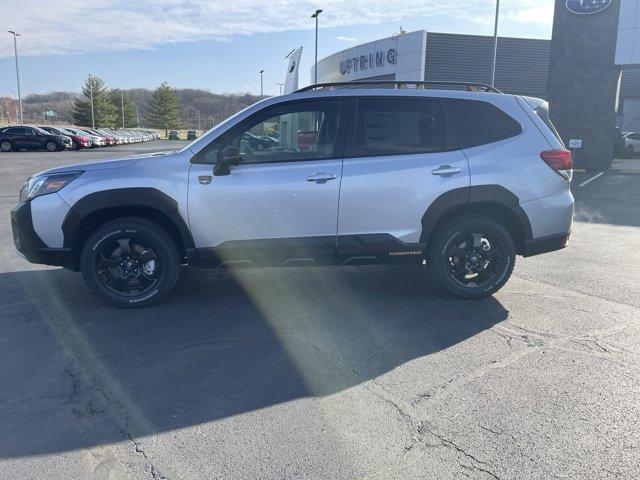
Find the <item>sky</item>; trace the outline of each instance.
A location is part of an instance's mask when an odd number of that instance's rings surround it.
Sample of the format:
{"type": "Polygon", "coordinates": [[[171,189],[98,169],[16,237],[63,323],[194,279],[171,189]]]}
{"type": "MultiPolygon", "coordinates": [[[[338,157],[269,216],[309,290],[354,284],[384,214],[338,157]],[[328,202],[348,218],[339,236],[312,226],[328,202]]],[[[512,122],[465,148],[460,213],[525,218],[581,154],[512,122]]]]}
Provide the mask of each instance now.
{"type": "MultiPolygon", "coordinates": [[[[0,0],[0,10],[12,13],[0,16],[0,96],[17,96],[12,36],[6,30],[17,30],[22,95],[62,90],[79,91],[88,73],[99,76],[112,88],[155,87],[164,81],[177,88],[201,88],[216,92],[260,92],[260,70],[264,69],[264,91],[268,96],[279,92],[278,82],[283,82],[286,66],[285,55],[298,46],[304,47],[300,73],[300,86],[308,84],[314,55],[314,21],[309,15],[321,7],[318,53],[320,59],[345,48],[395,34],[401,27],[407,32],[423,29],[436,32],[492,35],[496,0],[333,0],[311,1],[281,0],[135,0],[0,0]]],[[[551,37],[554,0],[501,0],[499,35],[547,39],[551,37]]]]}

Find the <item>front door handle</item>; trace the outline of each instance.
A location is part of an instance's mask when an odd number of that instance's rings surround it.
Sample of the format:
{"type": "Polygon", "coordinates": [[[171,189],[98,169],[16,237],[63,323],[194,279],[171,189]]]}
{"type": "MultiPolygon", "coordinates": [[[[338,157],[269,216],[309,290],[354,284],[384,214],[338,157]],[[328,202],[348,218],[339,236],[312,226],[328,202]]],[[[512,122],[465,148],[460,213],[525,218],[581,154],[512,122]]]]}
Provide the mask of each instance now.
{"type": "Polygon", "coordinates": [[[323,172],[317,172],[312,175],[306,177],[306,181],[310,182],[314,182],[318,184],[323,184],[328,182],[326,181],[334,180],[337,178],[335,174],[330,174],[323,172]]]}
{"type": "Polygon", "coordinates": [[[452,167],[448,165],[441,165],[436,169],[431,172],[434,175],[450,175],[458,173],[462,172],[461,171],[461,169],[457,167],[452,167]]]}

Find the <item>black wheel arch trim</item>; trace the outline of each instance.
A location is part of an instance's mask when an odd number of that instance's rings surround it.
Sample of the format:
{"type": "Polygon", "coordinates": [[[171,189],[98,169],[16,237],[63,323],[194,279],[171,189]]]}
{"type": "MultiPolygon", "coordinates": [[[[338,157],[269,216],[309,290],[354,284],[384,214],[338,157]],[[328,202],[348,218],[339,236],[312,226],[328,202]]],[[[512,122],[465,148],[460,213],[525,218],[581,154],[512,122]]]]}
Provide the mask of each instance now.
{"type": "Polygon", "coordinates": [[[73,248],[76,236],[83,221],[90,215],[102,210],[106,210],[114,208],[140,207],[152,209],[161,213],[171,220],[178,231],[188,258],[195,249],[195,244],[188,226],[179,211],[177,201],[158,189],[147,187],[134,187],[99,191],[88,195],[79,200],[71,207],[64,220],[62,226],[64,237],[64,248],[73,248]]]}
{"type": "Polygon", "coordinates": [[[519,198],[512,192],[500,185],[476,185],[478,186],[463,187],[451,190],[438,197],[427,209],[422,218],[422,233],[420,239],[420,243],[426,243],[440,221],[453,211],[459,208],[464,207],[490,205],[498,205],[508,208],[518,220],[524,234],[524,242],[532,238],[531,224],[527,215],[520,205],[519,198]]]}

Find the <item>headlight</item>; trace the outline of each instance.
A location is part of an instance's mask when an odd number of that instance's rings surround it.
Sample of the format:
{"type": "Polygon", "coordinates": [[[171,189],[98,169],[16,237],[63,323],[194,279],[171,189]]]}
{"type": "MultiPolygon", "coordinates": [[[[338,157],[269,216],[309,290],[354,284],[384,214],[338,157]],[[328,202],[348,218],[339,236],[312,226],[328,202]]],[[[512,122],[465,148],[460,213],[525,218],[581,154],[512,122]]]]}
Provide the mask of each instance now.
{"type": "Polygon", "coordinates": [[[80,171],[75,171],[73,172],[66,172],[62,173],[41,175],[28,179],[20,190],[20,202],[25,202],[33,199],[39,196],[54,193],[59,191],[84,172],[80,171]]]}

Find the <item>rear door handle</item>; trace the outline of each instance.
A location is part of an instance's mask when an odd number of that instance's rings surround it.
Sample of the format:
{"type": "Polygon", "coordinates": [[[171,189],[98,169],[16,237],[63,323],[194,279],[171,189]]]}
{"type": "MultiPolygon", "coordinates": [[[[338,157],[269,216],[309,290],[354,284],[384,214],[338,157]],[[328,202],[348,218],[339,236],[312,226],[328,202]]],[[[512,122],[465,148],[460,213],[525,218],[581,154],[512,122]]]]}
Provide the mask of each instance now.
{"type": "Polygon", "coordinates": [[[431,172],[434,175],[450,175],[458,173],[462,172],[461,171],[461,169],[457,167],[452,167],[448,165],[441,165],[436,169],[431,172]]]}
{"type": "Polygon", "coordinates": [[[322,184],[326,183],[331,180],[335,180],[337,178],[335,174],[330,174],[323,172],[317,172],[312,175],[306,177],[306,181],[310,182],[314,182],[318,184],[322,184]]]}

